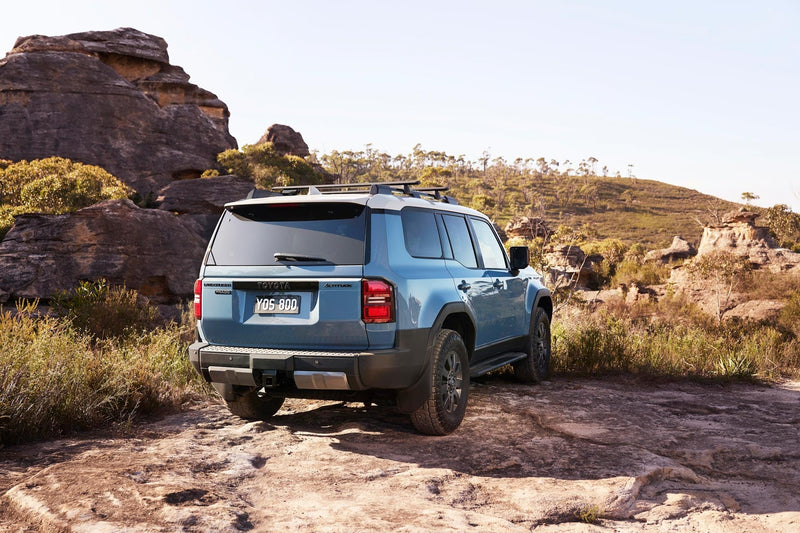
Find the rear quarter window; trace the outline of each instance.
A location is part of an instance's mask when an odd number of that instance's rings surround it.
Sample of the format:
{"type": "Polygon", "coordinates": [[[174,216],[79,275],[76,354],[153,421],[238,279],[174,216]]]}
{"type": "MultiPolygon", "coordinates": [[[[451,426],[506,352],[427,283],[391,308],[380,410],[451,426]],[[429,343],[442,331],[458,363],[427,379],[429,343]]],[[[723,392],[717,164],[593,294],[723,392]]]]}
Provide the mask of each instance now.
{"type": "Polygon", "coordinates": [[[442,247],[436,221],[435,214],[431,211],[427,211],[409,208],[401,210],[401,215],[405,245],[407,250],[411,256],[419,258],[442,258],[442,247]]]}

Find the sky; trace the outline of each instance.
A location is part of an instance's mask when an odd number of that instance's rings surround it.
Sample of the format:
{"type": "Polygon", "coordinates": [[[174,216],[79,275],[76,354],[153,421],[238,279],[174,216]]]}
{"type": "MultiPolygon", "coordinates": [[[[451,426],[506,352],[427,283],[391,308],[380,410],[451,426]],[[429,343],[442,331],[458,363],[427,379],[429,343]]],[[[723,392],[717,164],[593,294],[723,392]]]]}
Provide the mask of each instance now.
{"type": "Polygon", "coordinates": [[[376,149],[392,154],[409,153],[415,145],[476,160],[485,152],[512,161],[519,157],[578,161],[593,157],[616,173],[654,179],[738,202],[745,191],[758,195],[757,205],[786,204],[800,213],[800,0],[643,2],[639,1],[352,1],[162,1],[112,2],[33,0],[2,5],[0,49],[10,51],[18,35],[55,35],[128,26],[166,38],[171,63],[184,67],[192,82],[218,95],[230,108],[230,130],[240,145],[255,143],[272,123],[286,124],[301,132],[309,147],[319,151],[376,149]]]}

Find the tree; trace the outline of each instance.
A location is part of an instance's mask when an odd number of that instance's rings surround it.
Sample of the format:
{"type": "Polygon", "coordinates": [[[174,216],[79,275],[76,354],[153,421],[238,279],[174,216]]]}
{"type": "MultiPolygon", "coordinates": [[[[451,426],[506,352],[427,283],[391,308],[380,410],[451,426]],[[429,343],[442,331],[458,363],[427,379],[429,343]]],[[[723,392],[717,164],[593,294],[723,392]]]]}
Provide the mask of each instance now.
{"type": "Polygon", "coordinates": [[[697,258],[688,265],[689,271],[694,277],[710,282],[711,291],[715,298],[716,308],[716,316],[718,323],[721,322],[722,316],[728,309],[730,298],[734,289],[748,278],[752,267],[747,257],[742,256],[723,251],[715,251],[697,258]]]}
{"type": "Polygon", "coordinates": [[[754,201],[760,198],[760,196],[755,194],[751,192],[743,192],[741,195],[742,200],[748,205],[750,205],[752,201],[754,201]]]}
{"type": "Polygon", "coordinates": [[[800,215],[792,212],[791,208],[785,204],[778,204],[766,210],[766,221],[771,234],[779,243],[782,247],[793,248],[800,245],[800,215]]]}

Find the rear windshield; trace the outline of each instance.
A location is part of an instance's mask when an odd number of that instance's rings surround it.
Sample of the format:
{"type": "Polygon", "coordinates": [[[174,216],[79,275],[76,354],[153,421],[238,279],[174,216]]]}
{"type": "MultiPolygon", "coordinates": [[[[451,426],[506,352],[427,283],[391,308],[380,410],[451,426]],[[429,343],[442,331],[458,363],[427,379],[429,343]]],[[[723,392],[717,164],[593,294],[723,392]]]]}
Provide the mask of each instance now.
{"type": "Polygon", "coordinates": [[[226,210],[211,249],[209,264],[233,266],[311,264],[358,265],[364,262],[364,243],[366,231],[366,214],[364,205],[345,203],[284,204],[235,206],[232,210],[226,210]]]}

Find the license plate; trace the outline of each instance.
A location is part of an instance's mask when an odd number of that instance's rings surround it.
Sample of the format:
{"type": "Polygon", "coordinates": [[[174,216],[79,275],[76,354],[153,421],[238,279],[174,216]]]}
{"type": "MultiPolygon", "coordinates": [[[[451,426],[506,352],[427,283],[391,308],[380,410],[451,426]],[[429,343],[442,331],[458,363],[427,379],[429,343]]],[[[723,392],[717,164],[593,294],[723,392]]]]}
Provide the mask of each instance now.
{"type": "Polygon", "coordinates": [[[300,303],[301,299],[299,295],[269,295],[265,296],[257,296],[255,302],[254,313],[259,314],[298,314],[300,309],[300,303]]]}

